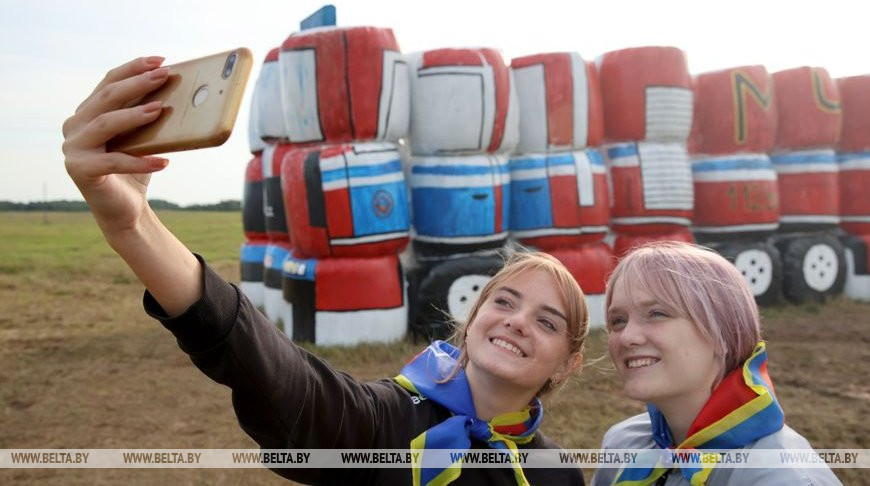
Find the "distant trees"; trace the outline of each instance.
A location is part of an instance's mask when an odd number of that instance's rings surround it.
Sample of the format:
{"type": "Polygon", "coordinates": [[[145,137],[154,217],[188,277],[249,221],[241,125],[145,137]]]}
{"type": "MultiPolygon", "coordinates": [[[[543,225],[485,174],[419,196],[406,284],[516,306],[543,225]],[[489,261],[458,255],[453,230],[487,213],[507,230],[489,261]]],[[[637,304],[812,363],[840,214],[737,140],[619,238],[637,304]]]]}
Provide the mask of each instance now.
{"type": "Polygon", "coordinates": [[[148,202],[151,207],[156,210],[175,210],[180,209],[180,205],[165,200],[159,199],[149,199],[148,202]]]}
{"type": "Polygon", "coordinates": [[[214,204],[195,204],[186,206],[180,209],[188,210],[203,211],[241,211],[241,201],[237,200],[224,200],[214,204]]]}
{"type": "Polygon", "coordinates": [[[84,201],[64,200],[56,200],[54,201],[48,201],[21,203],[6,201],[0,201],[0,210],[5,211],[86,211],[90,209],[84,201]]]}
{"type": "MultiPolygon", "coordinates": [[[[56,200],[52,201],[46,201],[22,203],[7,201],[0,201],[0,211],[88,211],[89,209],[85,201],[79,200],[56,200]]],[[[212,204],[196,204],[185,206],[181,206],[175,203],[160,199],[149,199],[149,203],[154,210],[182,210],[205,211],[241,211],[241,202],[238,200],[225,200],[212,204]]]]}

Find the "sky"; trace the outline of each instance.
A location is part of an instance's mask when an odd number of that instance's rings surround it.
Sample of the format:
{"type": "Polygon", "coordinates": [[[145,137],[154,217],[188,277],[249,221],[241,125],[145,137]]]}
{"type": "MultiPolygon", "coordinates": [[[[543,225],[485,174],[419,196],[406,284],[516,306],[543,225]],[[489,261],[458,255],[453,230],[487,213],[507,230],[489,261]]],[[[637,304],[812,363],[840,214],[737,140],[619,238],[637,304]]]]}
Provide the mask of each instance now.
{"type": "MultiPolygon", "coordinates": [[[[169,64],[242,46],[252,49],[256,60],[232,137],[221,147],[169,155],[170,166],[152,178],[149,196],[182,204],[211,203],[228,199],[241,199],[245,167],[250,158],[247,135],[250,96],[264,55],[300,27],[298,22],[325,4],[321,1],[298,0],[217,2],[213,0],[0,0],[0,177],[0,199],[20,202],[82,198],[64,170],[61,125],[109,69],[141,55],[163,55],[169,64]]],[[[500,49],[507,62],[514,57],[550,51],[575,51],[589,61],[611,50],[648,45],[672,45],[685,50],[692,74],[744,65],[764,64],[770,72],[806,65],[824,67],[835,77],[870,74],[866,27],[870,3],[838,0],[824,2],[755,0],[703,1],[654,0],[532,1],[441,0],[432,2],[380,0],[334,1],[339,26],[368,25],[393,28],[403,53],[447,47],[494,47],[500,49]]]]}

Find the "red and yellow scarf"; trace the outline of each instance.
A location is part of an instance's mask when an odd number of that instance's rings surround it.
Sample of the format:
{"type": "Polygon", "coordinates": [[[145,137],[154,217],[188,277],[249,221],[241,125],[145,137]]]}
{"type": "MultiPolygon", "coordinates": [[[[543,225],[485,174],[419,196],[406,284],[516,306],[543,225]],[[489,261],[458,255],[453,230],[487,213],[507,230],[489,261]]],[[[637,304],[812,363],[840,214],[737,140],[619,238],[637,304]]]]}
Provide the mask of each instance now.
{"type": "MultiPolygon", "coordinates": [[[[647,405],[652,427],[653,439],[658,447],[672,451],[725,450],[740,448],[781,429],[784,424],[784,413],[776,398],[772,383],[768,375],[766,346],[763,341],[757,344],[752,354],[741,367],[728,374],[716,388],[690,427],[687,438],[675,447],[671,433],[663,414],[652,405],[647,405]]],[[[652,484],[669,469],[659,461],[653,466],[624,468],[617,474],[614,484],[621,486],[640,486],[652,484]]],[[[682,475],[694,486],[704,485],[716,464],[688,464],[682,463],[677,465],[682,475]]]]}

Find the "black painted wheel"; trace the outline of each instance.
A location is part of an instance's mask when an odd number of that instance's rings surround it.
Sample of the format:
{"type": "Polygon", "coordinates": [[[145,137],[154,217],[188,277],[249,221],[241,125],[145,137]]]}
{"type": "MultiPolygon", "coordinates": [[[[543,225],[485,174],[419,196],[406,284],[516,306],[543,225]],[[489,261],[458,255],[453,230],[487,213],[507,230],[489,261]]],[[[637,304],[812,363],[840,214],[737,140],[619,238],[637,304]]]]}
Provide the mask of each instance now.
{"type": "Polygon", "coordinates": [[[845,281],[846,266],[844,250],[840,242],[832,236],[820,235],[785,238],[777,242],[783,257],[783,290],[786,298],[795,303],[814,301],[819,302],[824,301],[826,297],[838,294],[842,291],[845,281]]]}
{"type": "Polygon", "coordinates": [[[419,277],[413,311],[412,327],[415,334],[422,335],[429,339],[446,339],[452,333],[455,322],[460,322],[467,318],[470,310],[488,281],[502,267],[502,259],[496,256],[479,256],[446,261],[435,265],[423,276],[419,277]]]}
{"type": "Polygon", "coordinates": [[[782,291],[783,267],[779,251],[772,244],[765,242],[740,242],[738,243],[727,243],[717,247],[718,252],[734,264],[744,277],[759,306],[766,306],[773,305],[780,301],[782,291]]]}

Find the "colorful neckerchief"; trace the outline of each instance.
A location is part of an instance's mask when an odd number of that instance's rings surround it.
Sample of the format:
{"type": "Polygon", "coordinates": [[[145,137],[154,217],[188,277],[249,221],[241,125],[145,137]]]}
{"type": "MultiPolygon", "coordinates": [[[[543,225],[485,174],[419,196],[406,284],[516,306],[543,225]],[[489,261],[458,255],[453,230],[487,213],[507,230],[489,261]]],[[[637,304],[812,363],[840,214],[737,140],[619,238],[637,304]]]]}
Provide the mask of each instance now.
{"type": "MultiPolygon", "coordinates": [[[[671,433],[663,414],[651,404],[647,405],[652,427],[653,438],[657,446],[663,449],[692,451],[705,449],[728,450],[743,447],[782,428],[784,424],[784,414],[776,398],[772,383],[767,372],[766,344],[762,341],[756,345],[752,354],[744,363],[742,367],[729,373],[716,388],[691,425],[686,439],[675,448],[671,433]]],[[[628,486],[641,486],[653,483],[669,469],[658,460],[654,466],[646,467],[623,468],[617,475],[613,485],[628,486]]],[[[694,486],[705,484],[715,464],[674,464],[689,483],[694,486]]]]}
{"type": "MultiPolygon", "coordinates": [[[[431,486],[448,484],[458,478],[461,472],[461,461],[457,461],[445,468],[427,466],[425,450],[448,449],[458,452],[465,452],[471,447],[471,438],[486,442],[491,448],[518,453],[516,444],[525,444],[531,441],[543,417],[543,409],[537,397],[531,405],[522,411],[503,414],[493,418],[490,422],[477,418],[469,386],[464,369],[460,370],[451,380],[442,383],[438,382],[453,371],[459,355],[458,349],[443,341],[435,341],[408,363],[394,379],[401,386],[412,393],[421,395],[448,409],[454,415],[425,431],[411,441],[411,449],[423,450],[422,457],[414,466],[412,473],[414,486],[431,486]]],[[[511,462],[518,485],[529,485],[519,464],[511,462]]]]}

